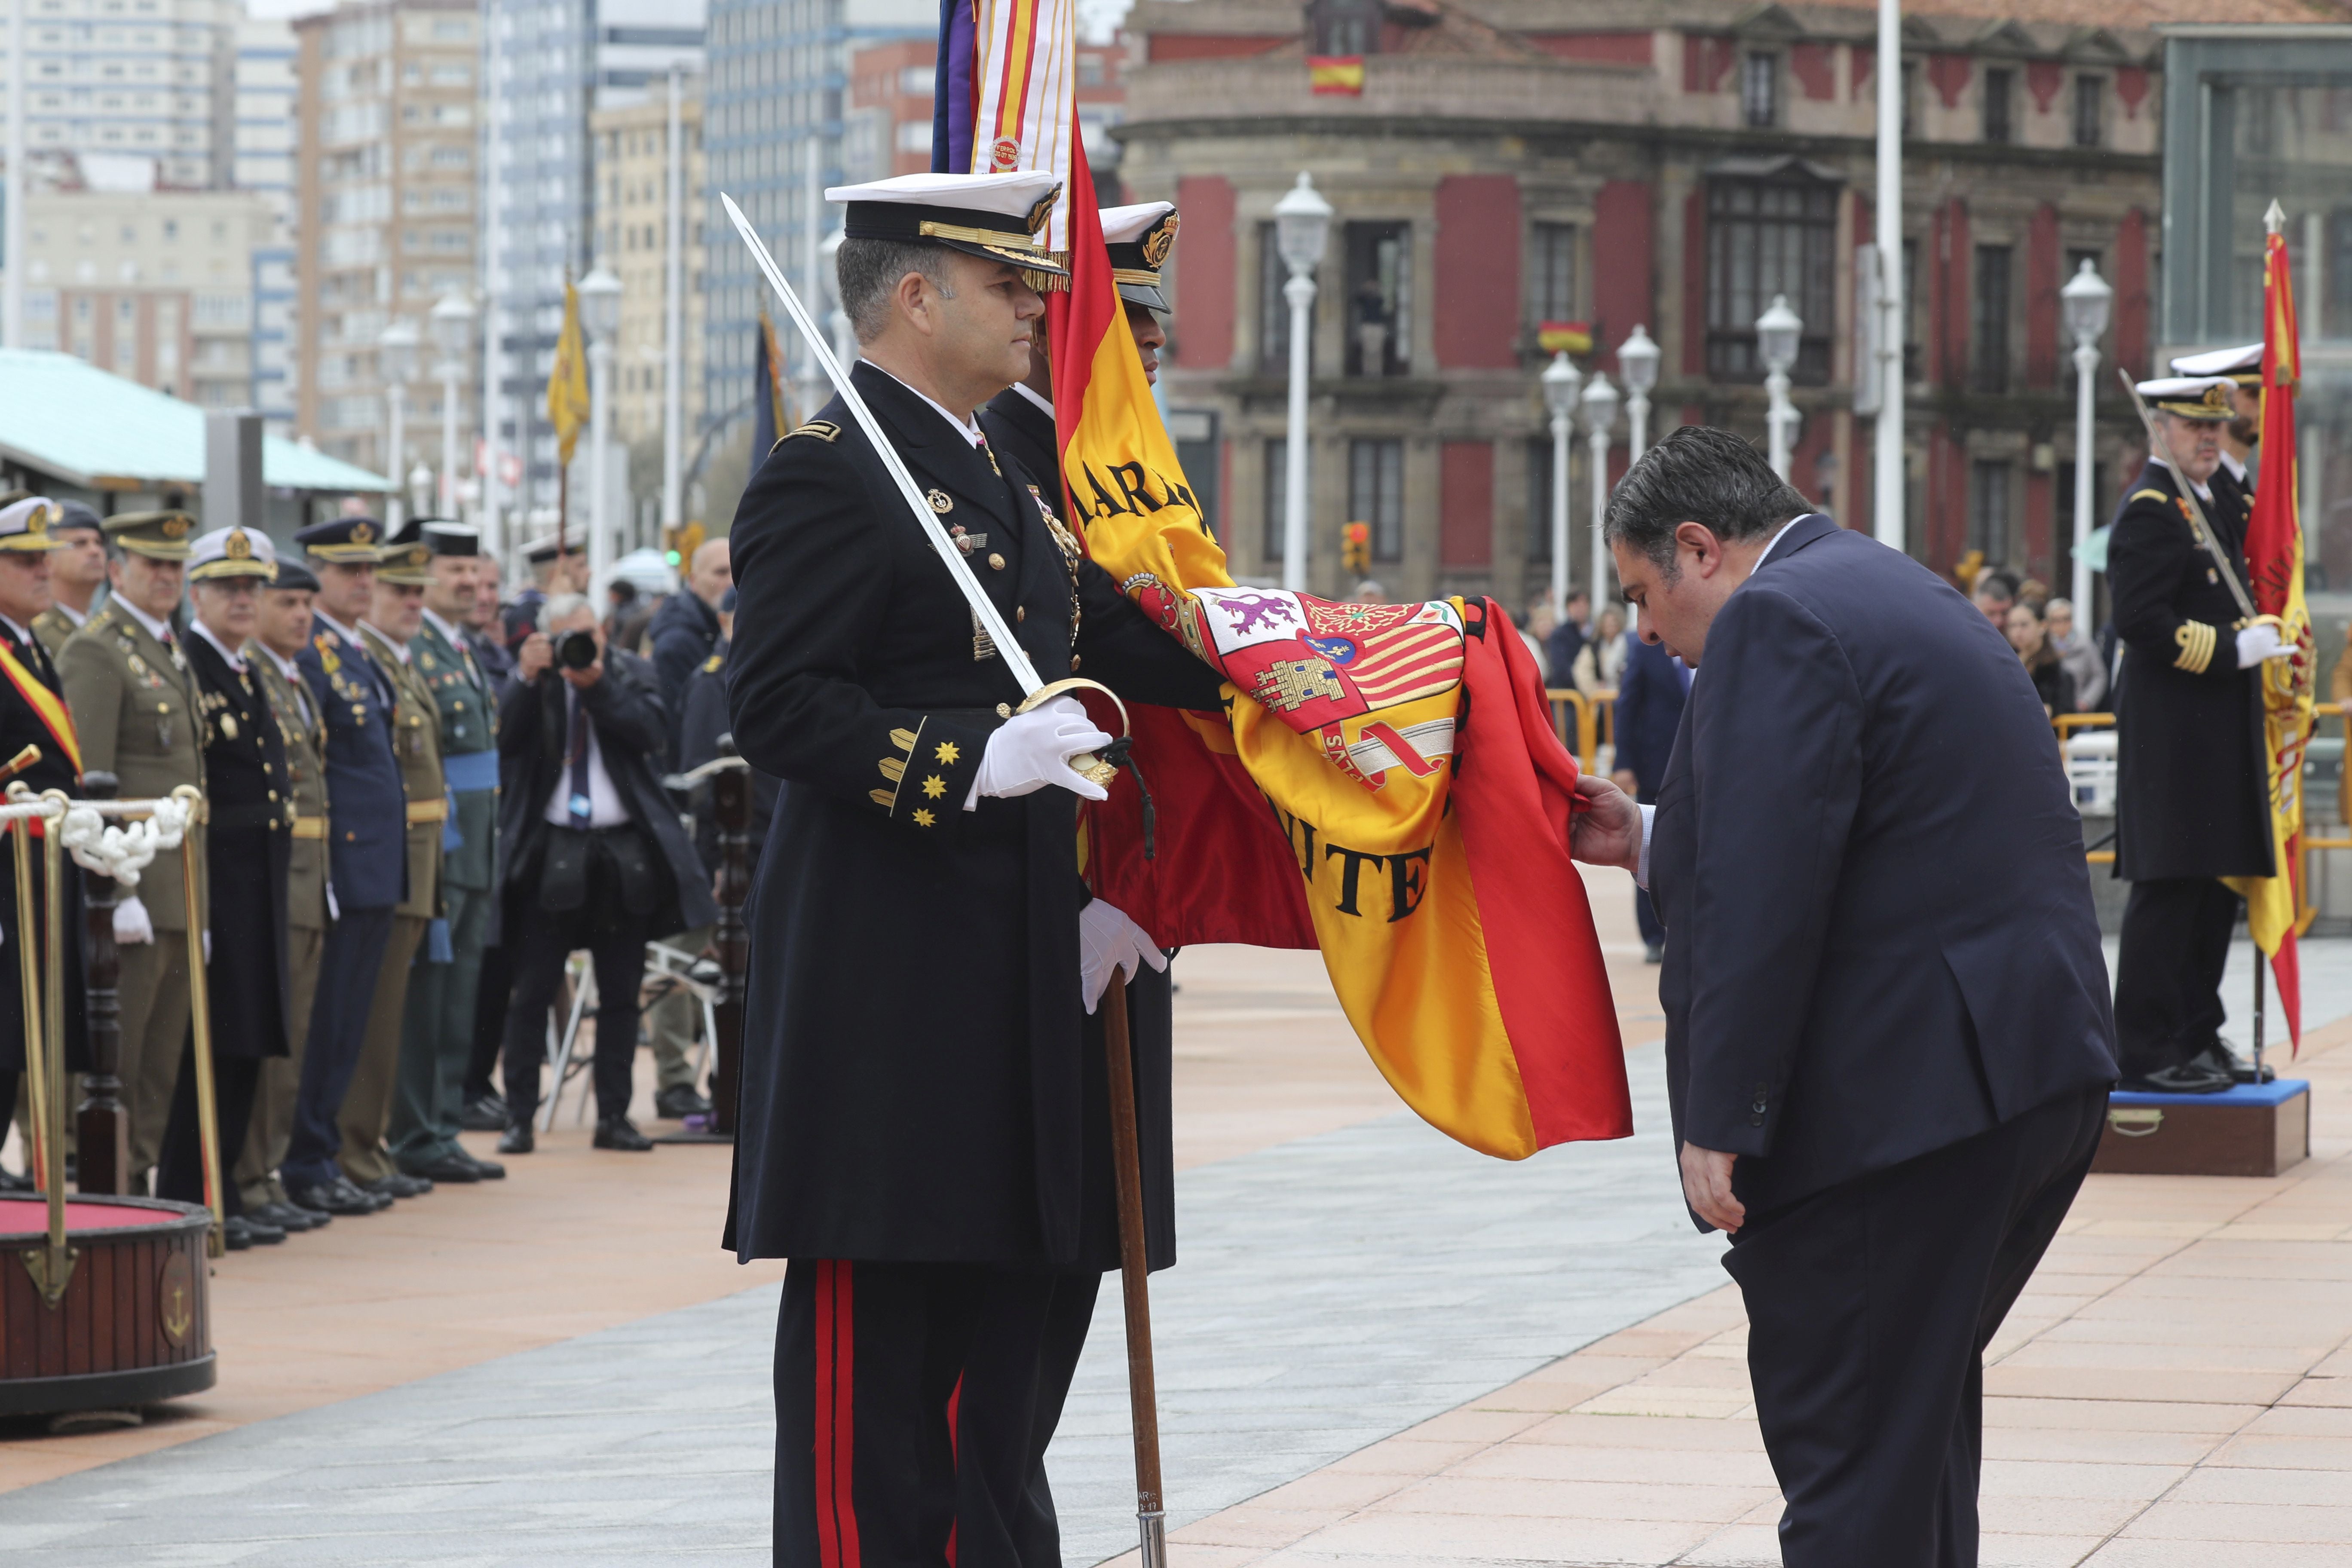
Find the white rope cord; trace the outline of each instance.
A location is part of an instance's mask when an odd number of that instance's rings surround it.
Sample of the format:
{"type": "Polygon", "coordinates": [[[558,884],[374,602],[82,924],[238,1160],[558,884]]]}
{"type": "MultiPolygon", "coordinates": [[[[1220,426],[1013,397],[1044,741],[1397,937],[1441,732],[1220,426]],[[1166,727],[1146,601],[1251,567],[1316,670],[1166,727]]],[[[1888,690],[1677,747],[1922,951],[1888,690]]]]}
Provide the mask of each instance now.
{"type": "Polygon", "coordinates": [[[60,842],[82,868],[106,875],[126,889],[137,888],[141,873],[160,853],[179,848],[191,815],[186,802],[164,797],[146,803],[147,817],[122,825],[109,825],[96,802],[69,802],[59,832],[60,842]]]}

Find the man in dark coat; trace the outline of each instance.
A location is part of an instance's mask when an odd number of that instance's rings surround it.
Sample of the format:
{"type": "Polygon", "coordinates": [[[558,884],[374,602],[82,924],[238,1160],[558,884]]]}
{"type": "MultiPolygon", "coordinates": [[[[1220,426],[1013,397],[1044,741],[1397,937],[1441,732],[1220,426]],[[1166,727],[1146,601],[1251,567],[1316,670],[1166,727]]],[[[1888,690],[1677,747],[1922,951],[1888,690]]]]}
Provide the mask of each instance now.
{"type": "MultiPolygon", "coordinates": [[[[29,747],[37,749],[37,759],[5,776],[37,794],[54,788],[72,795],[79,782],[78,742],[56,664],[34,630],[34,622],[51,608],[50,557],[68,544],[50,531],[57,520],[56,504],[42,497],[24,497],[0,508],[0,763],[9,763],[29,747]]],[[[0,1129],[13,1119],[18,1079],[26,1068],[24,1008],[18,944],[25,940],[15,895],[13,834],[0,833],[0,1129]]],[[[87,1069],[80,942],[63,943],[67,1042],[64,1058],[75,1071],[87,1069]]],[[[67,932],[80,931],[80,877],[68,864],[63,915],[67,932]]],[[[32,856],[36,911],[42,910],[46,882],[41,856],[32,856]]],[[[27,1181],[5,1184],[34,1185],[42,1173],[29,1173],[27,1181]]]]}
{"type": "MultiPolygon", "coordinates": [[[[275,577],[275,550],[266,533],[233,526],[199,536],[192,542],[188,569],[194,615],[184,647],[200,691],[207,793],[203,861],[212,943],[205,962],[217,1153],[226,1244],[231,1250],[283,1241],[286,1230],[246,1213],[233,1168],[244,1144],[265,1060],[289,1055],[289,876],[293,831],[292,786],[284,739],[258,671],[252,668],[260,594],[275,577]]],[[[200,1205],[205,1198],[192,1030],[183,1058],[156,1166],[156,1196],[200,1205]]]]}
{"type": "Polygon", "coordinates": [[[649,627],[650,655],[659,685],[660,695],[675,726],[682,713],[686,682],[712,653],[720,637],[718,605],[732,584],[728,541],[721,538],[702,542],[686,563],[683,591],[665,597],[649,627]]]}
{"type": "MultiPolygon", "coordinates": [[[[1102,1274],[1118,1261],[1104,1061],[1081,1027],[1112,971],[1162,962],[1127,915],[1086,895],[1076,867],[1076,798],[1104,796],[1068,760],[1108,741],[1061,697],[1014,716],[1023,689],[934,549],[932,527],[963,542],[973,577],[1045,679],[1082,672],[1134,700],[1206,710],[1220,701],[1220,680],[1134,608],[966,414],[1026,374],[1043,306],[1021,273],[1057,268],[1034,234],[1051,205],[1049,177],[913,175],[832,194],[849,204],[837,273],[864,356],[852,381],[927,499],[936,521],[914,517],[841,398],[775,447],[749,487],[731,531],[740,598],[730,668],[734,739],[747,761],[787,781],[753,889],[738,1167],[728,1241],[742,1258],[790,1258],[778,1342],[777,1563],[815,1568],[848,1529],[874,1562],[965,1562],[1058,1565],[1058,1531],[1043,1464],[1102,1274]]],[[[1151,1253],[1171,1252],[1164,1043],[1138,1042],[1151,1253]]]]}
{"type": "Polygon", "coordinates": [[[503,1068],[510,1123],[499,1147],[503,1153],[531,1153],[547,1013],[570,952],[585,947],[592,955],[598,990],[593,1069],[597,1105],[596,1148],[641,1152],[653,1147],[628,1118],[646,942],[662,933],[715,921],[716,907],[707,876],[660,783],[670,729],[648,662],[608,645],[590,603],[576,595],[558,595],[542,606],[543,628],[523,641],[517,679],[500,709],[502,888],[514,949],[503,1068]],[[592,638],[593,659],[558,658],[557,638],[592,638]]]}
{"type": "MultiPolygon", "coordinates": [[[[1631,643],[1613,713],[1614,781],[1642,804],[1654,804],[1663,782],[1693,677],[1689,667],[1662,646],[1629,634],[1631,643]]],[[[1636,884],[1637,921],[1648,963],[1661,963],[1665,934],[1648,889],[1636,884]]]]}
{"type": "Polygon", "coordinates": [[[1693,426],[1672,432],[1625,475],[1604,523],[1641,633],[1689,661],[1696,675],[1655,807],[1643,808],[1597,776],[1579,781],[1591,806],[1574,829],[1579,858],[1633,869],[1654,890],[1669,937],[1661,980],[1671,1106],[1686,1200],[1700,1227],[1730,1233],[1726,1268],[1741,1288],[1749,1321],[1748,1362],[1760,1428],[1785,1499],[1779,1547],[1789,1568],[1969,1568],[1976,1563],[1982,1352],[2037,1265],[2089,1167],[2115,1071],[2105,972],[2074,806],[2042,708],[2012,649],[1960,594],[1909,558],[1813,512],[1747,442],[1727,431],[1693,426]],[[2000,824],[2003,877],[1953,850],[2000,824]]]}
{"type": "Polygon", "coordinates": [[[2221,430],[2234,412],[2229,381],[2171,377],[2141,384],[2165,442],[2192,489],[2226,566],[2206,547],[2168,469],[2151,459],[2127,490],[2112,528],[2107,568],[2116,628],[2126,645],[2118,695],[2117,875],[2133,883],[2124,915],[2114,994],[2120,1058],[2126,1087],[2160,1092],[2215,1093],[2232,1086],[2237,1059],[2218,1033],[2225,1014],[2218,991],[2242,900],[2220,878],[2273,874],[2259,665],[2290,652],[2271,625],[2248,625],[2225,569],[2245,588],[2245,493],[2220,468],[2221,430]]]}

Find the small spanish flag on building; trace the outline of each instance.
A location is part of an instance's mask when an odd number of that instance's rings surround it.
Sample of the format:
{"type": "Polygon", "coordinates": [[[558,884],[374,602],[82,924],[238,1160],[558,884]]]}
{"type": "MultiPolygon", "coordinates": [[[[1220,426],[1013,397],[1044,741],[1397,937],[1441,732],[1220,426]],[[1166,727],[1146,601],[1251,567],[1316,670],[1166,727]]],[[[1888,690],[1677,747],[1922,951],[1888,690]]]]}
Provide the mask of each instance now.
{"type": "Polygon", "coordinates": [[[1365,76],[1364,57],[1353,56],[1307,56],[1310,92],[1315,95],[1362,96],[1365,76]]]}
{"type": "Polygon", "coordinates": [[[1593,339],[1590,324],[1583,321],[1543,321],[1538,324],[1538,334],[1539,349],[1548,353],[1565,352],[1573,356],[1587,355],[1592,352],[1593,339]]]}

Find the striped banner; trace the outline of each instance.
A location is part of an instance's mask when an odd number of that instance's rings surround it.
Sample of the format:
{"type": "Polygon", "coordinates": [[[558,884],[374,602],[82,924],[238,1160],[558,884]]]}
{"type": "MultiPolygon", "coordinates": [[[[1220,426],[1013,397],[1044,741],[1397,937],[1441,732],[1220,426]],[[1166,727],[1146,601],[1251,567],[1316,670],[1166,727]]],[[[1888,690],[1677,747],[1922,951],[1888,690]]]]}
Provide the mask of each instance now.
{"type": "Polygon", "coordinates": [[[977,97],[968,172],[977,174],[1030,171],[1050,172],[1063,183],[1066,195],[1052,215],[1045,238],[1050,250],[1066,258],[1070,249],[1067,186],[1072,174],[1075,139],[1075,0],[973,0],[977,60],[972,78],[977,97]]]}

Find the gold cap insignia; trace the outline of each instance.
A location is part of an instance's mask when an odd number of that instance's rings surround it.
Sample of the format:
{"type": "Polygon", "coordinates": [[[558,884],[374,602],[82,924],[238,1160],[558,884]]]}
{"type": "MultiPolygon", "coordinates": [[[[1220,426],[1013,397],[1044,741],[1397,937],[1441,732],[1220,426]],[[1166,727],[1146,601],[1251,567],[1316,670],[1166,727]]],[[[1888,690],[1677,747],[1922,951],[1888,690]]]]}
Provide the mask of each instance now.
{"type": "Polygon", "coordinates": [[[191,525],[190,520],[184,515],[174,513],[167,516],[160,522],[159,529],[166,539],[176,541],[185,535],[189,531],[191,525]]]}
{"type": "Polygon", "coordinates": [[[1142,238],[1141,247],[1145,261],[1155,269],[1161,267],[1172,247],[1181,219],[1176,212],[1171,212],[1142,238]]]}
{"type": "Polygon", "coordinates": [[[241,528],[231,531],[225,544],[225,555],[228,560],[248,560],[252,554],[252,547],[248,537],[241,528]]]}
{"type": "Polygon", "coordinates": [[[1052,190],[1033,205],[1026,221],[1028,232],[1034,236],[1045,228],[1062,193],[1063,186],[1057,183],[1052,190]]]}
{"type": "Polygon", "coordinates": [[[351,542],[364,545],[373,542],[375,531],[372,525],[363,521],[354,524],[350,531],[349,537],[351,542]]]}

